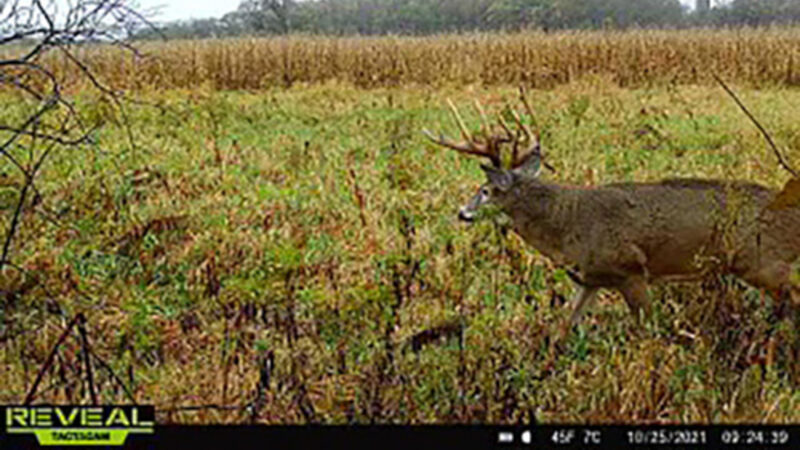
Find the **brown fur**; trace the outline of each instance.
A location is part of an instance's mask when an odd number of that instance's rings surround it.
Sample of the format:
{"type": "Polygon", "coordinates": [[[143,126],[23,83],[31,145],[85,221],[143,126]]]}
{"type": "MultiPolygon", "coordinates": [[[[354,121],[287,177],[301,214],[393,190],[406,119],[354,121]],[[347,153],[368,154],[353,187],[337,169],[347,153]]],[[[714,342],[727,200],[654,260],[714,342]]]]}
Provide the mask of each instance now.
{"type": "Polygon", "coordinates": [[[583,308],[601,287],[620,291],[634,314],[650,308],[646,289],[649,282],[697,279],[711,269],[734,274],[755,287],[765,289],[780,301],[789,297],[800,301],[800,289],[790,281],[791,265],[800,256],[800,207],[777,210],[764,209],[778,192],[757,184],[737,181],[690,179],[670,179],[654,183],[617,183],[595,188],[587,188],[552,184],[517,172],[512,186],[507,191],[492,187],[491,201],[511,216],[515,230],[526,242],[557,262],[577,265],[582,279],[582,292],[576,297],[571,323],[577,322],[583,308]]]}

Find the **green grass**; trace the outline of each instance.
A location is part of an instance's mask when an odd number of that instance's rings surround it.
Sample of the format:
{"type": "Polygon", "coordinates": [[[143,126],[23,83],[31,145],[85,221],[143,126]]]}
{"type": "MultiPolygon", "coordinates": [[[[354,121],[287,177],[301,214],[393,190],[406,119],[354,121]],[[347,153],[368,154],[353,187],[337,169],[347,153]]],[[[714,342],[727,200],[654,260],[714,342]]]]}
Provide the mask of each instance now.
{"type": "MultiPolygon", "coordinates": [[[[69,316],[84,311],[95,351],[124,379],[141,403],[154,403],[158,409],[201,404],[244,405],[254,397],[261,358],[273,351],[275,362],[259,421],[267,423],[431,423],[510,423],[531,418],[554,422],[797,422],[800,418],[800,334],[797,320],[771,321],[771,301],[735,283],[726,289],[688,284],[653,287],[654,313],[638,328],[619,296],[605,292],[571,335],[552,375],[539,379],[551,340],[567,316],[572,287],[565,273],[490,219],[467,227],[457,221],[455,212],[483,180],[477,162],[426,143],[421,128],[457,132],[445,105],[451,97],[473,128],[480,122],[470,102],[478,98],[491,112],[516,101],[516,89],[471,86],[366,90],[331,84],[256,92],[175,91],[140,95],[166,109],[138,106],[128,110],[136,146],[131,150],[124,129],[111,125],[99,133],[96,149],[80,152],[60,151],[50,158],[37,185],[43,202],[27,212],[14,245],[13,261],[28,272],[8,268],[2,275],[2,290],[10,293],[0,310],[0,403],[20,403],[69,316]],[[421,339],[421,332],[450,324],[444,339],[421,339]]],[[[601,78],[589,78],[552,90],[530,92],[547,159],[558,171],[551,178],[577,184],[654,180],[669,176],[737,177],[779,188],[787,178],[758,133],[720,89],[687,86],[624,90],[601,78]]],[[[796,162],[800,145],[800,90],[739,90],[740,95],[796,162]]],[[[75,340],[67,339],[54,371],[46,376],[38,401],[86,401],[75,340]]],[[[21,176],[3,159],[0,193],[0,227],[7,229],[21,176]]],[[[159,416],[163,422],[239,422],[241,413],[205,410],[159,416]]],[[[101,398],[107,404],[126,400],[104,370],[96,369],[101,398]]]]}

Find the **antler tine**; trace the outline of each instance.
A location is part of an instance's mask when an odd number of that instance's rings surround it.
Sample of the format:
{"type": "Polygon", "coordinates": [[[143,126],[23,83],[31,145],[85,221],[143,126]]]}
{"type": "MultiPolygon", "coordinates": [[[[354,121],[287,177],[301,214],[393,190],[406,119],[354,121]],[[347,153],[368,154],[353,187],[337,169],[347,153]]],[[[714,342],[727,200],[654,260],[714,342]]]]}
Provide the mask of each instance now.
{"type": "MultiPolygon", "coordinates": [[[[531,147],[529,147],[529,152],[534,150],[541,154],[540,142],[539,144],[538,136],[533,134],[528,126],[524,125],[523,124],[522,128],[526,135],[529,140],[531,140],[531,147]]],[[[525,108],[526,112],[531,119],[534,119],[535,116],[529,102],[528,102],[526,90],[524,85],[520,85],[519,92],[520,90],[520,99],[523,104],[525,108]]]]}
{"type": "Polygon", "coordinates": [[[527,92],[524,86],[525,85],[520,85],[520,98],[526,110],[526,113],[534,120],[535,116],[527,98],[527,92]]]}
{"type": "Polygon", "coordinates": [[[505,120],[502,115],[502,113],[498,113],[498,122],[501,128],[505,131],[506,135],[506,139],[510,142],[514,140],[514,134],[508,126],[505,120]]]}
{"type": "Polygon", "coordinates": [[[490,134],[491,128],[488,121],[487,116],[482,106],[479,101],[475,98],[474,103],[475,107],[479,114],[481,118],[481,132],[485,138],[489,139],[492,135],[490,134]]]}
{"type": "Polygon", "coordinates": [[[470,143],[475,142],[471,134],[467,128],[457,109],[451,100],[447,99],[448,105],[456,121],[462,135],[465,140],[470,143]]]}
{"type": "Polygon", "coordinates": [[[498,137],[498,141],[502,143],[513,143],[512,160],[512,164],[514,159],[516,159],[518,148],[518,137],[513,133],[503,117],[502,112],[498,112],[497,117],[497,123],[499,124],[500,128],[506,135],[498,137]]]}
{"type": "Polygon", "coordinates": [[[484,122],[484,126],[482,132],[485,142],[482,142],[472,136],[463,121],[454,104],[448,98],[447,102],[460,130],[461,135],[466,140],[463,142],[456,142],[449,139],[440,133],[438,138],[432,133],[426,129],[422,131],[431,141],[438,145],[452,149],[462,153],[485,157],[489,159],[495,167],[501,167],[501,162],[497,139],[497,137],[489,134],[488,124],[485,118],[482,108],[478,108],[484,122]]]}
{"type": "Polygon", "coordinates": [[[479,156],[487,156],[482,146],[481,147],[477,146],[472,142],[459,143],[451,140],[440,133],[439,137],[436,137],[433,133],[426,129],[422,129],[423,133],[433,142],[438,145],[442,146],[461,152],[479,156]]]}
{"type": "MultiPolygon", "coordinates": [[[[541,157],[543,166],[553,173],[556,173],[555,168],[546,161],[544,160],[544,156],[542,152],[538,132],[534,134],[531,132],[529,127],[524,126],[523,129],[532,141],[526,153],[527,154],[534,151],[541,157]]],[[[535,115],[527,97],[527,92],[524,85],[520,85],[519,92],[520,90],[520,99],[529,117],[534,119],[535,115]]],[[[524,159],[526,154],[521,157],[524,159]]]]}
{"type": "MultiPolygon", "coordinates": [[[[527,97],[527,92],[524,85],[520,85],[520,98],[522,103],[525,108],[526,112],[531,119],[531,120],[535,121],[535,115],[527,97]]],[[[536,142],[537,151],[541,154],[541,150],[538,133],[538,129],[535,136],[536,142]]],[[[526,131],[531,136],[530,129],[526,127],[526,131]]]]}
{"type": "Polygon", "coordinates": [[[511,109],[507,106],[503,111],[498,112],[497,117],[498,123],[500,127],[505,134],[503,141],[507,143],[512,143],[512,155],[511,164],[513,168],[514,164],[517,157],[519,144],[519,131],[512,131],[512,130],[506,121],[504,115],[506,111],[511,111],[511,109]]]}
{"type": "Polygon", "coordinates": [[[437,137],[427,129],[423,129],[423,133],[435,144],[463,153],[478,156],[485,157],[489,159],[495,167],[500,167],[500,159],[498,154],[491,150],[491,147],[485,144],[477,144],[473,142],[467,142],[459,143],[451,140],[441,134],[437,137]]]}
{"type": "Polygon", "coordinates": [[[505,136],[496,132],[496,127],[490,125],[487,114],[479,100],[475,99],[474,102],[475,107],[481,118],[481,133],[486,141],[487,151],[491,153],[496,166],[500,167],[502,161],[501,152],[501,145],[513,141],[513,137],[506,133],[505,136]]]}
{"type": "Polygon", "coordinates": [[[516,123],[519,130],[521,130],[529,144],[527,148],[523,151],[521,155],[517,152],[517,142],[515,142],[514,157],[512,164],[514,166],[519,164],[532,153],[541,155],[541,147],[538,139],[528,126],[523,123],[517,112],[512,110],[512,117],[516,123]]]}

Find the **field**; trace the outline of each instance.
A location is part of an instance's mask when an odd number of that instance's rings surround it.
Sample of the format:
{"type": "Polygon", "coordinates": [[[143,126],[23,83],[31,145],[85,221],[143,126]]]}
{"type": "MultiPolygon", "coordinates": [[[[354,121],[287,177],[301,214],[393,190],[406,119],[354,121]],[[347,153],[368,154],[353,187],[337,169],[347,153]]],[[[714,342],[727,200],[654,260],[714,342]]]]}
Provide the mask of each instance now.
{"type": "MultiPolygon", "coordinates": [[[[268,39],[229,39],[143,43],[138,56],[89,48],[82,52],[87,65],[103,75],[102,79],[120,88],[136,89],[193,88],[204,84],[216,90],[256,90],[307,83],[344,82],[363,88],[395,87],[413,84],[431,86],[454,84],[515,85],[522,83],[532,88],[550,88],[591,75],[604,75],[619,86],[632,87],[657,83],[694,84],[712,82],[712,72],[728,80],[756,86],[800,86],[800,34],[797,27],[769,29],[708,30],[609,32],[576,31],[546,34],[540,33],[447,35],[432,37],[369,37],[335,38],[310,36],[268,39]]],[[[61,55],[51,61],[57,73],[67,79],[82,78],[80,72],[61,55]]]]}
{"type": "MultiPolygon", "coordinates": [[[[551,340],[570,313],[566,301],[575,290],[566,274],[520,240],[499,218],[464,226],[455,213],[484,180],[477,161],[430,145],[420,131],[425,128],[457,134],[446,101],[457,104],[470,128],[481,123],[471,103],[477,99],[489,112],[517,102],[516,79],[491,82],[478,78],[363,86],[354,79],[293,81],[290,86],[240,86],[233,90],[209,81],[212,70],[193,87],[183,83],[140,86],[127,113],[129,127],[111,120],[88,151],[54,153],[44,168],[14,244],[14,268],[6,268],[0,280],[0,403],[21,403],[70,318],[82,311],[95,359],[93,378],[103,403],[127,402],[126,388],[139,403],[154,403],[162,423],[514,423],[521,421],[615,423],[800,422],[800,317],[774,319],[772,299],[732,278],[713,278],[701,284],[674,284],[651,287],[655,311],[638,327],[618,294],[605,291],[571,335],[551,374],[542,375],[551,340]]],[[[788,178],[762,137],[721,88],[703,81],[657,79],[626,84],[613,74],[586,72],[546,86],[532,83],[529,95],[536,114],[529,122],[539,130],[554,180],[582,185],[683,176],[747,179],[780,189],[788,178]]],[[[731,76],[735,90],[794,162],[800,160],[800,93],[792,82],[731,76]]],[[[86,402],[89,395],[78,335],[66,339],[38,391],[37,403],[86,402]]],[[[7,229],[22,180],[6,160],[0,168],[0,228],[7,229]]],[[[108,114],[108,106],[84,92],[76,97],[87,116],[108,114]]],[[[0,113],[18,115],[23,104],[0,113]]],[[[246,57],[236,63],[246,71],[246,57]]]]}

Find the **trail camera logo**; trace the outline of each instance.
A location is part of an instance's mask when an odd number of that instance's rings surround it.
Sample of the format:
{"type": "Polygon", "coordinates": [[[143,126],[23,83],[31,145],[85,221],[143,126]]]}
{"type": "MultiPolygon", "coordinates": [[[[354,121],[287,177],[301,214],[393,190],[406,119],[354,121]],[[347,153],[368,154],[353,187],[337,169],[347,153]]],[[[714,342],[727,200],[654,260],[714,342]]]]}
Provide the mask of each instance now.
{"type": "Polygon", "coordinates": [[[93,445],[118,446],[124,444],[129,433],[153,434],[154,430],[154,408],[150,406],[53,406],[6,406],[4,413],[5,431],[10,434],[34,434],[40,445],[93,445]]]}

